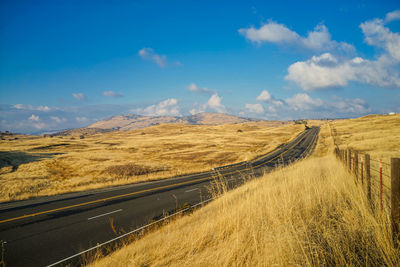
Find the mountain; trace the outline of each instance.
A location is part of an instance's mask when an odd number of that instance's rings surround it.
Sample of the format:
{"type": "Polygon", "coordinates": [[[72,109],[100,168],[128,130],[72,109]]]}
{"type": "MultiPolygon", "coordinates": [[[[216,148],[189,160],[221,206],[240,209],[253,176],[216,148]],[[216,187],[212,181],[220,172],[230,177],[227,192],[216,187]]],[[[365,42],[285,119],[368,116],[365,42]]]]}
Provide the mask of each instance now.
{"type": "Polygon", "coordinates": [[[237,117],[232,115],[220,113],[200,113],[194,115],[182,117],[166,116],[152,116],[130,115],[122,115],[114,116],[110,118],[104,119],[90,125],[86,128],[106,129],[111,130],[118,130],[123,131],[132,130],[144,128],[151,126],[168,123],[173,123],[189,125],[218,125],[225,124],[240,123],[254,121],[260,121],[256,119],[243,118],[237,117]]]}

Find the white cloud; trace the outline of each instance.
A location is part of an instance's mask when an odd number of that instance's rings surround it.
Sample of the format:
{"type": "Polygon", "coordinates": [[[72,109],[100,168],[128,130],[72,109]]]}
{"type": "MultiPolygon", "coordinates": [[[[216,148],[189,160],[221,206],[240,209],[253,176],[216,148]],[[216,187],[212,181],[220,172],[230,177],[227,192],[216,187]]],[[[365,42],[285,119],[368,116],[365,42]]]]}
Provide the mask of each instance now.
{"type": "Polygon", "coordinates": [[[324,101],[318,98],[315,99],[304,93],[300,93],[295,95],[292,97],[285,100],[285,101],[289,108],[297,112],[298,115],[303,116],[310,116],[310,114],[316,115],[322,117],[346,116],[353,115],[351,116],[365,114],[371,112],[367,102],[365,100],[358,98],[352,99],[348,99],[334,96],[334,101],[324,101]]]}
{"type": "Polygon", "coordinates": [[[310,60],[297,62],[289,66],[288,70],[288,74],[285,79],[292,81],[299,85],[303,90],[308,91],[341,86],[347,86],[350,81],[354,81],[368,84],[377,85],[383,87],[391,87],[400,86],[400,79],[398,75],[394,70],[390,68],[392,65],[391,60],[385,56],[380,57],[378,60],[372,61],[363,59],[358,57],[351,59],[340,60],[328,53],[326,53],[319,56],[313,56],[310,60]]]}
{"type": "Polygon", "coordinates": [[[354,47],[348,43],[331,40],[331,35],[325,25],[319,23],[313,30],[308,32],[307,37],[303,37],[288,28],[283,24],[279,24],[273,21],[270,21],[263,25],[258,29],[252,27],[245,29],[239,29],[239,33],[245,36],[250,41],[258,43],[266,42],[279,44],[284,43],[296,45],[310,49],[325,51],[337,49],[347,52],[354,52],[354,47]]]}
{"type": "Polygon", "coordinates": [[[385,21],[388,22],[393,20],[400,19],[400,10],[387,13],[385,20],[379,19],[370,20],[360,24],[360,27],[364,35],[365,42],[370,45],[381,49],[381,54],[376,56],[374,60],[370,60],[359,57],[351,58],[340,58],[329,53],[325,53],[319,56],[313,56],[310,60],[296,62],[288,67],[288,74],[285,78],[298,84],[303,90],[308,91],[333,87],[347,86],[351,81],[384,87],[400,87],[400,79],[399,74],[396,68],[400,61],[400,34],[392,31],[385,26],[385,21]]]}
{"type": "Polygon", "coordinates": [[[76,117],[75,119],[77,122],[83,124],[81,123],[86,123],[90,120],[86,117],[76,117]]]}
{"type": "Polygon", "coordinates": [[[38,118],[40,117],[33,114],[29,117],[30,122],[31,121],[35,121],[38,122],[40,118],[38,118]]]}
{"type": "Polygon", "coordinates": [[[207,103],[201,105],[197,103],[195,103],[193,109],[189,111],[192,115],[199,113],[204,112],[208,110],[216,111],[220,113],[226,113],[226,108],[222,103],[222,98],[217,95],[219,94],[215,93],[208,99],[207,103]]]}
{"type": "Polygon", "coordinates": [[[276,107],[272,106],[269,106],[268,109],[268,111],[272,113],[276,113],[277,111],[276,107]]]}
{"type": "Polygon", "coordinates": [[[247,29],[239,29],[239,33],[243,35],[248,39],[254,42],[258,42],[259,43],[263,42],[282,43],[289,43],[296,42],[299,38],[299,36],[296,32],[292,31],[282,24],[279,24],[273,21],[270,21],[266,24],[265,24],[258,29],[254,28],[253,26],[247,29]]]}
{"type": "Polygon", "coordinates": [[[167,57],[164,55],[160,55],[156,54],[152,48],[144,48],[140,50],[139,49],[138,55],[143,59],[152,61],[162,68],[166,66],[167,64],[167,57]]]}
{"type": "Polygon", "coordinates": [[[271,95],[267,90],[263,90],[257,98],[256,98],[257,100],[267,102],[271,100],[271,95]]]}
{"type": "Polygon", "coordinates": [[[180,114],[178,103],[178,100],[174,98],[170,98],[160,102],[160,103],[153,105],[151,105],[143,109],[141,108],[136,109],[132,110],[132,112],[149,116],[165,116],[169,115],[174,116],[179,116],[180,114]]]}
{"type": "Polygon", "coordinates": [[[285,102],[291,107],[295,110],[310,110],[316,107],[319,107],[323,105],[323,101],[320,99],[312,99],[309,95],[302,93],[295,95],[291,98],[286,99],[285,102]]]}
{"type": "Polygon", "coordinates": [[[386,23],[388,23],[395,20],[400,20],[400,10],[397,10],[387,13],[384,21],[386,23]]]}
{"type": "Polygon", "coordinates": [[[86,96],[82,93],[72,93],[72,96],[76,99],[80,101],[86,100],[86,96]]]}
{"type": "Polygon", "coordinates": [[[67,120],[66,118],[62,118],[55,116],[51,116],[50,119],[57,123],[63,123],[67,121],[67,120]]]}
{"type": "Polygon", "coordinates": [[[400,61],[400,33],[394,33],[388,28],[384,26],[384,22],[380,19],[373,19],[375,20],[368,21],[361,24],[360,27],[361,28],[365,38],[365,41],[370,45],[378,47],[384,49],[396,62],[400,61]]]}
{"type": "Polygon", "coordinates": [[[113,91],[104,91],[103,94],[104,96],[109,97],[116,98],[123,97],[123,94],[121,93],[117,93],[113,91]]]}
{"type": "Polygon", "coordinates": [[[250,112],[255,113],[263,113],[264,111],[264,109],[262,105],[260,104],[245,104],[246,110],[247,108],[250,112]]]}
{"type": "Polygon", "coordinates": [[[337,112],[344,113],[353,113],[360,114],[364,113],[371,112],[371,110],[368,106],[368,105],[366,101],[359,98],[351,99],[343,99],[339,98],[339,102],[333,103],[330,105],[335,108],[337,112]]]}
{"type": "Polygon", "coordinates": [[[278,107],[283,106],[283,102],[280,100],[272,100],[272,104],[278,107]]]}
{"type": "Polygon", "coordinates": [[[208,101],[207,104],[208,107],[220,113],[222,113],[226,112],[226,110],[225,106],[221,103],[222,99],[223,98],[219,97],[217,93],[216,93],[212,95],[208,101]]]}
{"type": "Polygon", "coordinates": [[[46,128],[47,126],[46,124],[42,122],[37,122],[39,123],[33,123],[32,126],[37,129],[40,130],[46,128]]]}
{"type": "Polygon", "coordinates": [[[199,93],[212,94],[215,92],[207,88],[202,88],[197,86],[196,84],[192,83],[188,85],[187,88],[189,91],[199,93]]]}
{"type": "Polygon", "coordinates": [[[51,110],[48,106],[36,106],[36,107],[31,105],[15,104],[13,107],[17,109],[24,110],[31,110],[47,112],[51,110]]]}

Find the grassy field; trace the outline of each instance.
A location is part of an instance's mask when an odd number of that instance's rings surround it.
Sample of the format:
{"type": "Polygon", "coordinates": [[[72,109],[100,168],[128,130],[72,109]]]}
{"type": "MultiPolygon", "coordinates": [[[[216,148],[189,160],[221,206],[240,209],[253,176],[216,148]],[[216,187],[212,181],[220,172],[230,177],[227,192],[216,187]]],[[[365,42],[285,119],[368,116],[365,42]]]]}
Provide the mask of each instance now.
{"type": "Polygon", "coordinates": [[[240,124],[231,124],[215,126],[198,126],[171,124],[158,125],[141,130],[114,132],[84,136],[81,140],[80,135],[51,137],[20,136],[4,136],[0,142],[0,201],[15,200],[38,196],[51,195],[68,192],[91,189],[173,176],[188,173],[208,170],[214,167],[252,159],[259,155],[265,154],[274,149],[281,143],[287,142],[304,130],[304,126],[292,123],[272,122],[251,122],[240,124]]]}
{"type": "Polygon", "coordinates": [[[350,149],[359,151],[359,162],[364,159],[363,153],[370,154],[371,159],[370,163],[371,167],[371,189],[374,200],[378,209],[378,204],[380,183],[379,178],[380,160],[382,160],[383,200],[385,206],[390,206],[390,189],[391,185],[390,176],[390,161],[391,157],[400,157],[400,114],[394,115],[371,115],[360,118],[348,120],[339,120],[329,124],[336,143],[340,149],[350,149]]]}
{"type": "MultiPolygon", "coordinates": [[[[362,188],[354,183],[354,179],[339,161],[332,155],[333,141],[330,135],[330,127],[326,124],[322,127],[316,150],[313,156],[287,167],[266,175],[260,179],[250,181],[237,189],[226,193],[208,205],[149,234],[129,245],[104,258],[97,258],[90,266],[271,266],[400,266],[400,254],[392,246],[389,219],[390,213],[374,214],[362,188]]],[[[400,139],[396,139],[395,147],[399,145],[400,139]]],[[[385,134],[392,135],[389,129],[385,134]]],[[[340,121],[343,125],[348,122],[340,121]]]]}
{"type": "Polygon", "coordinates": [[[341,120],[334,121],[331,125],[336,142],[340,149],[346,149],[348,148],[357,150],[361,152],[370,154],[373,159],[381,159],[386,162],[390,162],[390,157],[400,157],[400,114],[395,115],[371,115],[355,119],[341,120]]]}

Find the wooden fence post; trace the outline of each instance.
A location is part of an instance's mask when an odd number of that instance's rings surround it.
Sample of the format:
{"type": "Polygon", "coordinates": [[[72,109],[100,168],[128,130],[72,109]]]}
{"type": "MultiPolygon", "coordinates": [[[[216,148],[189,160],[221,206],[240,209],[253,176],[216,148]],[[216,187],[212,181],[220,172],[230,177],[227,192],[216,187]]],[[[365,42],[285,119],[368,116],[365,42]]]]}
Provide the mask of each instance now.
{"type": "Polygon", "coordinates": [[[380,210],[382,213],[383,209],[383,185],[382,168],[382,161],[380,158],[380,166],[379,170],[380,176],[380,191],[379,189],[380,193],[380,210]]]}
{"type": "Polygon", "coordinates": [[[391,211],[392,227],[393,239],[395,247],[398,247],[400,240],[400,184],[400,158],[391,158],[391,211]]]}
{"type": "Polygon", "coordinates": [[[359,174],[358,167],[358,151],[354,151],[354,167],[353,165],[354,173],[356,178],[356,182],[358,182],[358,172],[359,174]]]}
{"type": "Polygon", "coordinates": [[[348,168],[350,172],[351,170],[351,157],[352,159],[351,154],[351,149],[348,149],[348,168]]]}
{"type": "Polygon", "coordinates": [[[364,160],[365,162],[365,175],[367,186],[367,195],[368,199],[372,204],[371,189],[371,184],[370,167],[370,156],[369,154],[365,154],[364,160]]]}
{"type": "Polygon", "coordinates": [[[361,157],[361,167],[360,165],[361,170],[360,171],[361,173],[360,174],[362,187],[364,184],[364,171],[363,167],[364,163],[363,159],[361,157]]]}

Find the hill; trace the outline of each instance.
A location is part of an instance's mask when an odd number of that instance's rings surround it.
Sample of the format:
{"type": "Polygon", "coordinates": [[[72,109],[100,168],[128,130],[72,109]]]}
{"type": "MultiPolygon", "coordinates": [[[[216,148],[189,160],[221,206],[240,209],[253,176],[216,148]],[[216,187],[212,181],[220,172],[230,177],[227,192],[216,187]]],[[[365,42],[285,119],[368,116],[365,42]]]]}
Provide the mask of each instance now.
{"type": "Polygon", "coordinates": [[[111,117],[97,122],[88,126],[87,128],[108,129],[118,130],[123,131],[140,129],[145,128],[152,126],[161,124],[172,123],[188,125],[211,125],[234,124],[239,123],[257,121],[261,121],[256,119],[242,118],[227,114],[217,113],[201,113],[193,115],[181,117],[169,116],[152,116],[130,115],[120,115],[111,117]]]}
{"type": "Polygon", "coordinates": [[[339,121],[322,125],[321,130],[313,156],[268,174],[261,178],[252,180],[234,190],[216,196],[215,200],[203,208],[195,210],[192,215],[173,220],[170,224],[153,229],[137,238],[132,236],[133,243],[126,242],[121,249],[101,259],[101,250],[92,259],[91,267],[114,266],[238,266],[399,266],[400,256],[393,243],[388,213],[382,213],[373,209],[367,199],[362,185],[354,183],[354,178],[332,154],[334,143],[330,132],[337,133],[333,136],[340,147],[350,147],[368,152],[368,147],[380,147],[381,151],[370,155],[398,155],[398,148],[400,141],[398,129],[399,118],[392,116],[379,116],[375,117],[339,121]]]}

